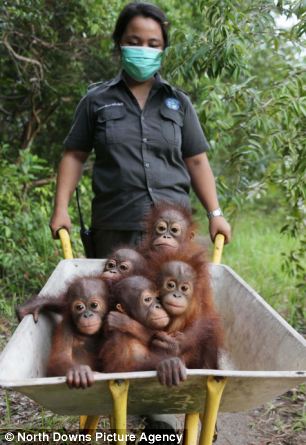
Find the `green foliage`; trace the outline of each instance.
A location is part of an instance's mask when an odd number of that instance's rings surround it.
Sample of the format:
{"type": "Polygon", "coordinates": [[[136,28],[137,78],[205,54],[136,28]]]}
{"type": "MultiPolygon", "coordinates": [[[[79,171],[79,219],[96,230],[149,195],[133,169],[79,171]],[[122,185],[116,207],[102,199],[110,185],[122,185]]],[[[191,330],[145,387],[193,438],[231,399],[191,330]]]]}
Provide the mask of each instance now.
{"type": "Polygon", "coordinates": [[[256,196],[267,189],[267,181],[275,182],[277,177],[272,177],[270,168],[282,182],[285,175],[293,173],[286,171],[284,160],[290,140],[291,156],[300,160],[305,136],[301,120],[305,118],[305,72],[303,68],[306,53],[301,53],[302,47],[301,37],[306,14],[301,10],[299,2],[281,2],[276,5],[274,1],[239,2],[209,0],[194,2],[182,9],[176,1],[168,2],[169,14],[173,13],[173,24],[172,45],[168,51],[165,68],[167,76],[190,92],[197,107],[200,117],[213,149],[213,160],[222,186],[220,190],[226,199],[226,206],[232,207],[233,188],[237,197],[242,193],[242,198],[256,196]],[[277,27],[274,19],[280,13],[290,16],[295,12],[301,20],[291,31],[280,31],[277,27]]]}
{"type": "MultiPolygon", "coordinates": [[[[1,183],[0,196],[0,224],[3,229],[0,236],[1,248],[0,252],[1,282],[1,292],[9,299],[15,301],[17,297],[22,297],[23,293],[33,293],[38,291],[46,275],[55,263],[54,251],[48,231],[48,215],[50,211],[50,202],[52,202],[52,194],[51,187],[34,187],[33,183],[38,178],[50,175],[51,171],[44,161],[37,156],[31,154],[28,150],[20,151],[20,156],[17,163],[12,164],[2,159],[0,166],[1,183]]],[[[3,152],[8,151],[8,146],[3,146],[3,152]]],[[[1,310],[6,311],[6,305],[1,310]]]]}
{"type": "Polygon", "coordinates": [[[72,0],[68,2],[36,0],[15,1],[7,1],[0,7],[2,43],[0,47],[0,77],[1,103],[0,124],[3,129],[3,140],[11,145],[10,159],[13,160],[18,154],[18,149],[33,146],[33,150],[54,164],[58,159],[63,140],[69,127],[76,104],[85,92],[89,83],[108,78],[115,73],[112,62],[110,36],[114,18],[111,5],[116,6],[116,2],[72,0]]]}
{"type": "MultiPolygon", "coordinates": [[[[20,150],[17,162],[12,164],[2,158],[0,162],[0,175],[2,179],[0,186],[0,223],[2,230],[0,236],[0,266],[1,280],[0,289],[3,299],[0,300],[0,311],[12,316],[14,305],[19,301],[23,301],[25,297],[38,292],[62,256],[59,244],[53,241],[48,227],[53,201],[55,176],[45,160],[27,150],[20,150]]],[[[77,232],[77,217],[75,207],[71,211],[75,227],[73,234],[74,243],[73,250],[79,257],[82,253],[82,247],[77,232]]],[[[9,146],[5,145],[1,148],[4,155],[8,151],[9,146]]]]}

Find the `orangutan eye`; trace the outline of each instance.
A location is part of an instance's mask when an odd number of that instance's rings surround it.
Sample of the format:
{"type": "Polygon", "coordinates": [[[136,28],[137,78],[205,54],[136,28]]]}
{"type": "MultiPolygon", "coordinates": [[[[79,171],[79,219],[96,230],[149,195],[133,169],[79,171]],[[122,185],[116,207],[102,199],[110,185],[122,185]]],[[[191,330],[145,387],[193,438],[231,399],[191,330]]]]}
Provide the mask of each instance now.
{"type": "Polygon", "coordinates": [[[158,223],[156,227],[156,231],[158,234],[162,234],[166,232],[167,228],[167,224],[165,222],[162,222],[158,223]]]}
{"type": "Polygon", "coordinates": [[[123,272],[125,272],[129,270],[129,268],[128,264],[124,263],[121,263],[119,267],[119,270],[123,272]]]}
{"type": "Polygon", "coordinates": [[[173,224],[171,227],[171,232],[176,235],[180,235],[181,233],[181,226],[178,224],[173,224]]]}
{"type": "Polygon", "coordinates": [[[94,302],[93,301],[90,305],[90,306],[92,309],[96,309],[98,306],[98,304],[94,302]]]}
{"type": "Polygon", "coordinates": [[[82,311],[85,307],[83,304],[77,304],[76,303],[75,308],[78,312],[82,311]]]}
{"type": "Polygon", "coordinates": [[[106,264],[105,269],[108,270],[114,269],[116,266],[116,262],[114,261],[108,261],[106,264]]]}
{"type": "Polygon", "coordinates": [[[185,293],[187,293],[189,290],[189,286],[185,284],[181,286],[181,290],[185,293]]]}
{"type": "Polygon", "coordinates": [[[172,280],[171,280],[166,283],[166,287],[168,290],[172,290],[175,289],[176,286],[174,281],[172,280]]]}

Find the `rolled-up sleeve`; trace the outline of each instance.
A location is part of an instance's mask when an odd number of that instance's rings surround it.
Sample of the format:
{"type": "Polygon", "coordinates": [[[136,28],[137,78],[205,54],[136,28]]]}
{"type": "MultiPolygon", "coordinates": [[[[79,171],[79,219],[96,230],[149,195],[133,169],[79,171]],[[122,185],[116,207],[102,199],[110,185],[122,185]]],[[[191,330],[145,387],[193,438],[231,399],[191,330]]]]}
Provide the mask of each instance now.
{"type": "Polygon", "coordinates": [[[71,128],[67,136],[64,141],[64,145],[66,150],[78,150],[87,152],[91,151],[93,147],[94,125],[94,121],[92,113],[90,107],[90,103],[88,95],[85,95],[81,100],[77,107],[75,114],[73,123],[71,128]]]}
{"type": "Polygon", "coordinates": [[[185,101],[184,105],[185,105],[184,121],[182,129],[182,145],[181,149],[183,158],[185,158],[193,156],[209,150],[209,145],[203,131],[197,115],[195,110],[192,105],[188,97],[184,94],[185,101]]]}

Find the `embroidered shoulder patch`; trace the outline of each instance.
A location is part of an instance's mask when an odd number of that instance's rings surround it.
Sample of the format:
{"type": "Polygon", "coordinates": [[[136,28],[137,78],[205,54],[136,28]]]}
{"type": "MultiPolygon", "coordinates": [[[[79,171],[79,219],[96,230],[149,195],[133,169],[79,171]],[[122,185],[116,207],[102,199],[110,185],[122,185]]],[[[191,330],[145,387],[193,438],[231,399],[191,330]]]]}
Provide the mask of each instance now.
{"type": "Polygon", "coordinates": [[[165,99],[165,105],[170,109],[175,110],[179,110],[180,106],[180,101],[173,97],[170,97],[165,99]]]}

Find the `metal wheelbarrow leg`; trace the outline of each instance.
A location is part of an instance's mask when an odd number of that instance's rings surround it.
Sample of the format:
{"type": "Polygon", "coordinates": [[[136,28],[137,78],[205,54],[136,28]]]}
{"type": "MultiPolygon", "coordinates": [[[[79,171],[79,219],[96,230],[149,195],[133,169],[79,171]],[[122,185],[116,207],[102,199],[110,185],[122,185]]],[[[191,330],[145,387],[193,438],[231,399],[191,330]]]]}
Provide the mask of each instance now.
{"type": "MultiPolygon", "coordinates": [[[[112,426],[116,432],[126,435],[127,416],[127,404],[128,398],[129,380],[113,380],[109,382],[109,389],[112,395],[113,401],[113,415],[111,420],[112,426]]],[[[124,445],[127,444],[125,440],[120,442],[124,445]]]]}
{"type": "MultiPolygon", "coordinates": [[[[217,378],[213,376],[208,376],[206,383],[206,398],[204,406],[204,413],[202,419],[201,418],[202,424],[200,434],[199,445],[212,445],[215,434],[215,430],[218,412],[222,395],[226,382],[226,378],[217,378]]],[[[184,436],[183,445],[196,445],[198,441],[198,433],[200,414],[198,413],[190,413],[185,415],[184,436]]]]}
{"type": "MultiPolygon", "coordinates": [[[[211,445],[213,441],[217,417],[222,394],[226,383],[226,379],[217,379],[212,376],[207,377],[206,390],[206,397],[200,437],[199,445],[211,445]]],[[[199,413],[191,413],[185,415],[185,424],[184,428],[185,432],[183,445],[194,445],[197,443],[199,419],[200,417],[199,413]]],[[[216,264],[220,264],[224,242],[224,235],[218,234],[215,239],[214,244],[214,249],[212,263],[216,264]]]]}
{"type": "MultiPolygon", "coordinates": [[[[108,385],[113,401],[113,414],[110,418],[111,429],[119,433],[124,435],[126,434],[127,412],[127,406],[128,394],[129,382],[126,380],[111,380],[108,385]]],[[[99,420],[99,416],[80,416],[80,430],[85,433],[95,434],[97,428],[99,420]]],[[[124,445],[126,444],[126,440],[120,440],[120,444],[124,445]]]]}

